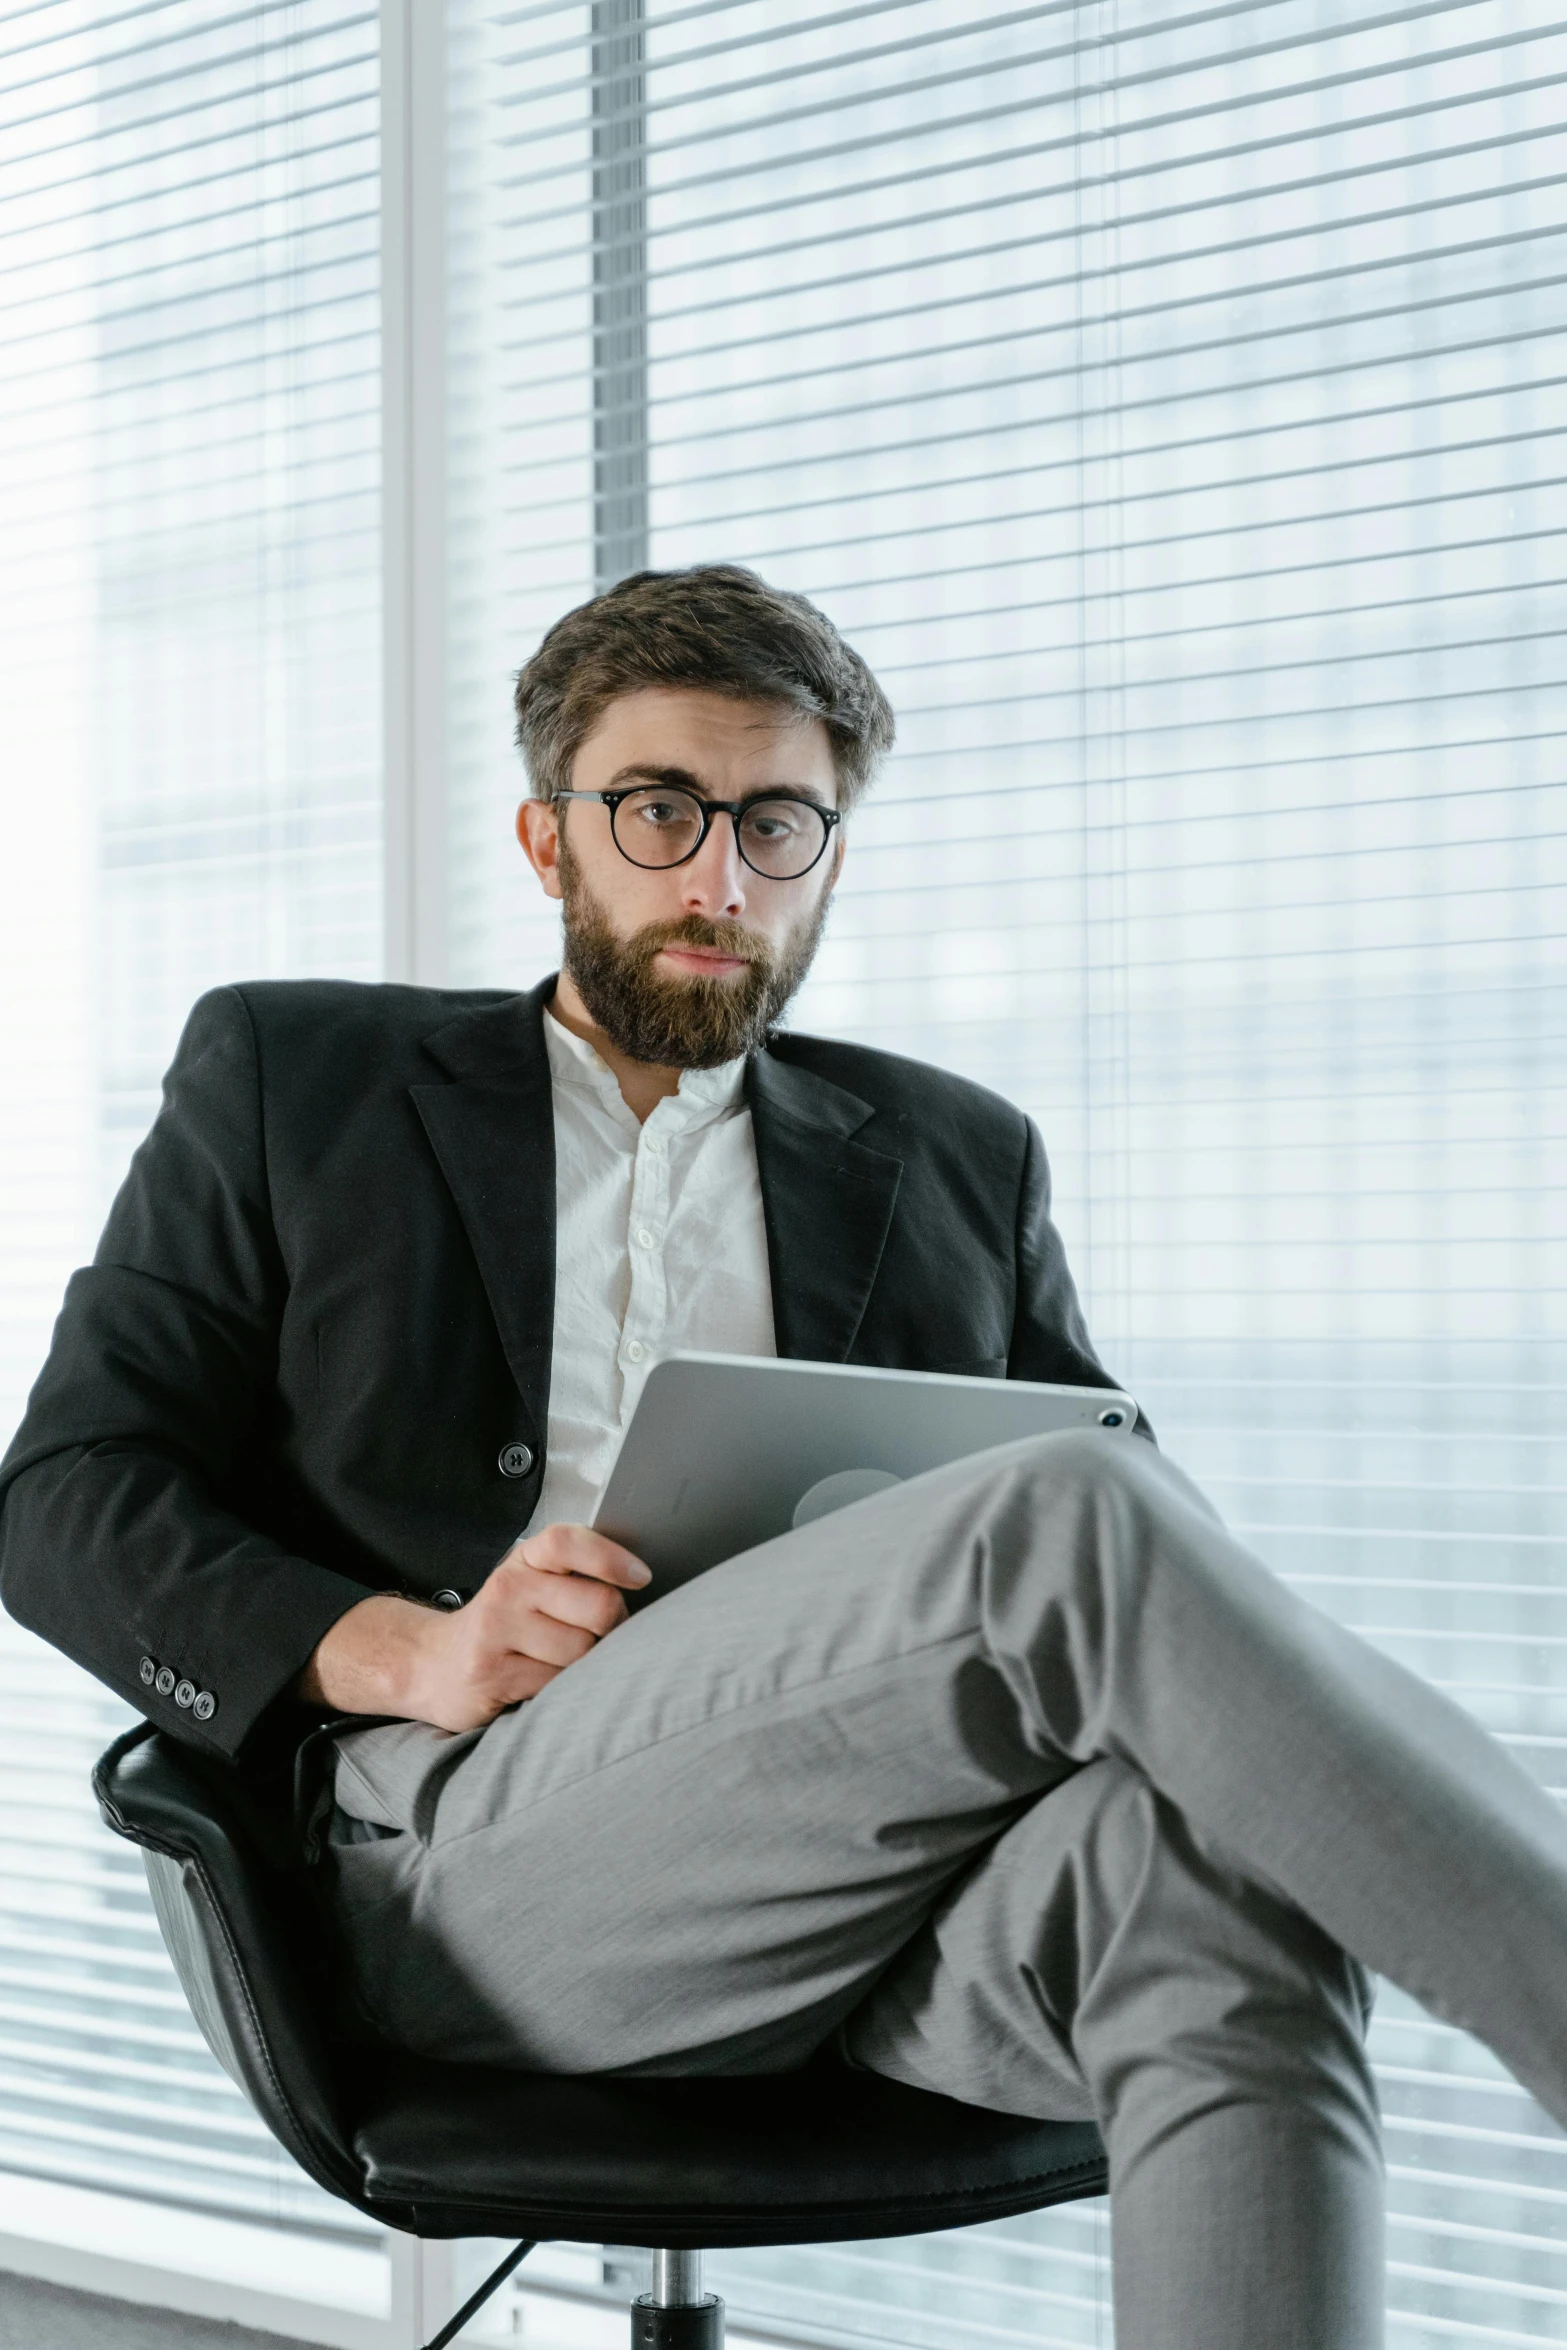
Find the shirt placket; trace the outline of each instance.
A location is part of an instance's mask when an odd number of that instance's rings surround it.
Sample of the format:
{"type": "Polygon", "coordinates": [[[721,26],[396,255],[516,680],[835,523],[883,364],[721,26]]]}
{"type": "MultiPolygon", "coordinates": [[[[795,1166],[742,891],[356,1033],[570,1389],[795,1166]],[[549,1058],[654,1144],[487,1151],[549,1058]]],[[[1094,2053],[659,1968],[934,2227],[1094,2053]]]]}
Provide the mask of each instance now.
{"type": "Polygon", "coordinates": [[[628,1221],[627,1249],[630,1272],[629,1293],[619,1352],[622,1386],[621,1424],[628,1422],[649,1370],[661,1348],[668,1308],[665,1255],[670,1213],[670,1162],[673,1138],[656,1110],[641,1131],[635,1154],[628,1221]]]}

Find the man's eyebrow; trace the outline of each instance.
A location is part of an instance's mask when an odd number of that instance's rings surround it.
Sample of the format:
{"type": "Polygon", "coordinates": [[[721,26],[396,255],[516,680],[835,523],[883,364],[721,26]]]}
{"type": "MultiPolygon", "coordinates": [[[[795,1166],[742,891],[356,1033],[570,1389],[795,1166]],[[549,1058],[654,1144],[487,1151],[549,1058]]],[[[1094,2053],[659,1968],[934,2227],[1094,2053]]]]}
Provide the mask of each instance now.
{"type": "Polygon", "coordinates": [[[700,797],[710,797],[704,784],[691,772],[680,767],[633,762],[615,772],[607,788],[616,789],[635,782],[661,784],[669,788],[680,788],[700,797]]]}
{"type": "MultiPolygon", "coordinates": [[[[606,789],[619,789],[638,783],[661,785],[667,788],[680,788],[705,801],[714,796],[705,783],[693,773],[681,767],[632,762],[616,771],[606,789]]],[[[769,796],[800,798],[824,807],[830,804],[811,786],[788,783],[756,786],[741,795],[744,801],[769,796]]]]}

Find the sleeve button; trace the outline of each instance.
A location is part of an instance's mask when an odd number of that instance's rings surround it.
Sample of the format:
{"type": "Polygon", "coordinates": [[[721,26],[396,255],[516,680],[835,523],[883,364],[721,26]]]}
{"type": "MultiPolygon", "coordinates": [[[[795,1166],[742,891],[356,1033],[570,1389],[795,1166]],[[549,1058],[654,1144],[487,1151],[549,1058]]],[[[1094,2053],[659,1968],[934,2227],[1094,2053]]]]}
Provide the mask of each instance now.
{"type": "Polygon", "coordinates": [[[152,1657],[144,1655],[139,1663],[139,1679],[144,1686],[151,1687],[154,1683],[158,1669],[155,1661],[152,1657]]]}
{"type": "Polygon", "coordinates": [[[181,1679],[174,1690],[174,1700],[177,1706],[183,1710],[188,1710],[193,1705],[197,1692],[194,1683],[187,1679],[181,1679]]]}
{"type": "Polygon", "coordinates": [[[158,1669],[155,1676],[154,1686],[157,1694],[162,1697],[168,1697],[173,1691],[176,1684],[176,1676],[170,1667],[165,1666],[158,1669]]]}
{"type": "Polygon", "coordinates": [[[212,1718],[216,1710],[217,1701],[209,1691],[200,1691],[195,1696],[192,1708],[194,1719],[205,1723],[212,1718]]]}
{"type": "Polygon", "coordinates": [[[532,1448],[525,1443],[517,1442],[503,1446],[498,1457],[498,1465],[502,1476],[514,1479],[526,1476],[532,1467],[534,1456],[532,1448]]]}

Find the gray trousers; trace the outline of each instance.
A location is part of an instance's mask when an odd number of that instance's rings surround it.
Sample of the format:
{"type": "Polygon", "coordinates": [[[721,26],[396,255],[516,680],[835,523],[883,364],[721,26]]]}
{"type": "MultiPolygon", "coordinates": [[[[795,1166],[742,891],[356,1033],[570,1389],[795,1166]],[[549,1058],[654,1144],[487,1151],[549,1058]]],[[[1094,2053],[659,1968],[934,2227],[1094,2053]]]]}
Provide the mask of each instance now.
{"type": "Polygon", "coordinates": [[[1232,1539],[1190,1482],[1143,1443],[1092,1432],[1011,1445],[919,1479],[727,1563],[630,1620],[525,1707],[466,1737],[405,1723],[348,1734],[340,1744],[330,1865],[360,2000],[394,2040],[451,2059],[555,2072],[740,2073],[790,2069],[836,2030],[853,2060],[900,2080],[1008,2112],[1098,2120],[1110,2154],[1116,2323],[1121,2350],[1369,2350],[1382,2339],[1381,2167],[1376,2107],[1363,2047],[1370,1967],[1486,2040],[1559,2119],[1567,2120],[1567,1822],[1500,1747],[1444,1698],[1294,1597],[1232,1539]]]}

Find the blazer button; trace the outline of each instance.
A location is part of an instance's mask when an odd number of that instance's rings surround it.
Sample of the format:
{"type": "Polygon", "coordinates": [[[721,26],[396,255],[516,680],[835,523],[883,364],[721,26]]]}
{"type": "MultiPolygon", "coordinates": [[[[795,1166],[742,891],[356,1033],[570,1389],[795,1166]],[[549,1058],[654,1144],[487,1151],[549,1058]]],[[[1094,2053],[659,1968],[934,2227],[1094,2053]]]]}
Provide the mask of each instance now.
{"type": "Polygon", "coordinates": [[[139,1663],[139,1677],[143,1685],[150,1687],[154,1684],[158,1668],[154,1659],[144,1655],[139,1663]]]}
{"type": "Polygon", "coordinates": [[[178,1682],[174,1692],[174,1701],[180,1709],[187,1710],[192,1707],[197,1693],[195,1684],[186,1678],[178,1682]]]}
{"type": "Polygon", "coordinates": [[[461,1608],[464,1603],[463,1595],[454,1589],[446,1588],[433,1594],[431,1604],[437,1608],[450,1612],[461,1608]]]}
{"type": "Polygon", "coordinates": [[[216,1711],[217,1701],[210,1692],[201,1691],[196,1694],[192,1707],[192,1712],[195,1719],[202,1722],[210,1721],[216,1711]]]}
{"type": "Polygon", "coordinates": [[[170,1667],[164,1666],[156,1672],[154,1684],[156,1692],[159,1696],[166,1697],[172,1693],[176,1684],[176,1676],[170,1667]]]}
{"type": "Polygon", "coordinates": [[[498,1465],[502,1476],[513,1479],[525,1477],[533,1467],[534,1455],[531,1447],[520,1441],[503,1446],[498,1457],[498,1465]]]}

